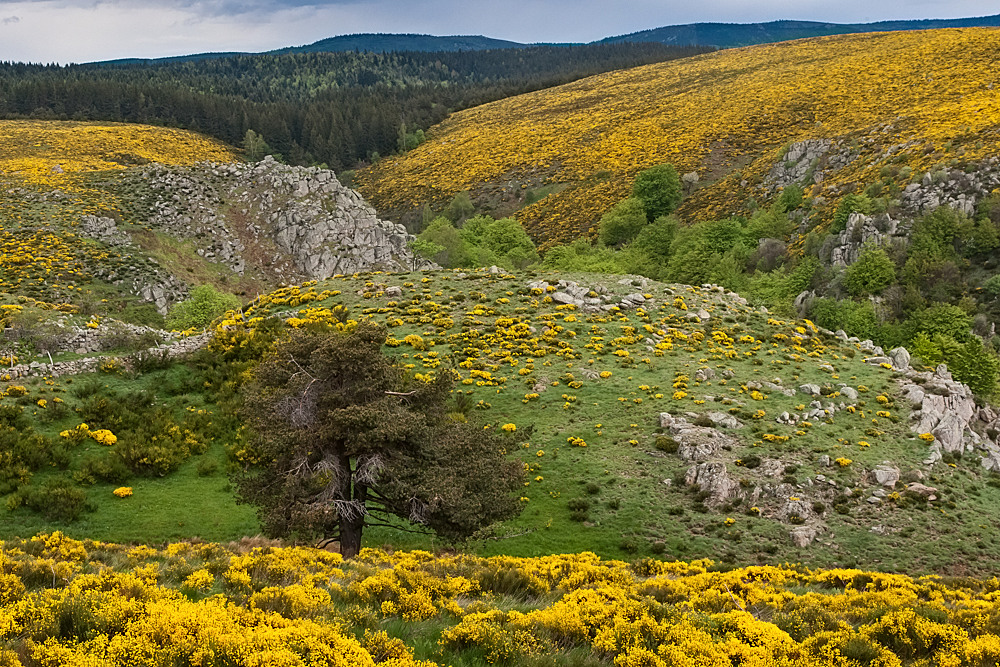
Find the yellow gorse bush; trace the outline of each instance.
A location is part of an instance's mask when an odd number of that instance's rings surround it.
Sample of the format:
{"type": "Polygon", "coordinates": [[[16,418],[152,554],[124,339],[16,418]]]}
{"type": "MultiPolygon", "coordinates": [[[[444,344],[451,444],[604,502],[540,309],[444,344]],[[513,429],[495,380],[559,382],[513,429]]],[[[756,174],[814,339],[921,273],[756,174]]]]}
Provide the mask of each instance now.
{"type": "Polygon", "coordinates": [[[57,533],[5,544],[0,551],[0,664],[107,665],[137,667],[182,664],[308,665],[422,667],[449,664],[452,652],[479,651],[489,663],[514,664],[570,650],[616,666],[730,665],[851,667],[851,655],[879,665],[988,665],[1000,660],[1000,602],[995,581],[906,576],[846,569],[812,571],[801,567],[755,566],[716,572],[712,561],[672,562],[645,560],[630,564],[583,553],[534,558],[438,556],[422,551],[389,553],[368,549],[348,563],[337,554],[301,547],[257,548],[241,553],[217,544],[172,543],[162,550],[74,540],[57,533]],[[413,648],[390,633],[404,622],[428,621],[441,631],[432,660],[415,660],[413,648]],[[516,611],[509,608],[511,596],[519,600],[516,611]]]}
{"type": "Polygon", "coordinates": [[[781,148],[789,142],[818,138],[860,143],[866,155],[814,190],[817,195],[845,181],[872,182],[892,146],[902,146],[914,171],[932,167],[934,152],[963,147],[965,160],[996,154],[1000,145],[1000,103],[994,88],[997,29],[976,28],[837,36],[748,47],[603,74],[555,88],[521,95],[456,113],[434,129],[434,137],[406,155],[383,160],[359,177],[363,194],[378,207],[409,209],[428,201],[443,202],[457,192],[482,187],[503,189],[505,195],[540,182],[565,183],[569,186],[521,210],[518,217],[532,236],[546,244],[570,241],[593,229],[603,213],[629,192],[632,178],[642,169],[667,161],[681,172],[698,171],[708,184],[691,195],[681,209],[707,220],[737,212],[750,192],[740,186],[744,179],[753,187],[782,155],[781,148]]]}

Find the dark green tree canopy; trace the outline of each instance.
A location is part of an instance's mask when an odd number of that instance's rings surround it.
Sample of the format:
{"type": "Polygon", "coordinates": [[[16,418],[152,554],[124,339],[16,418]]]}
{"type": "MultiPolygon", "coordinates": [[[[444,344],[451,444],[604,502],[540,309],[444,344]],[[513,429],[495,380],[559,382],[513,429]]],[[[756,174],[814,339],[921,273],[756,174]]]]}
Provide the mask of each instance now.
{"type": "Polygon", "coordinates": [[[639,198],[631,197],[617,203],[612,209],[603,215],[599,225],[601,241],[607,246],[614,247],[630,242],[640,233],[647,223],[645,203],[639,198]]]}
{"type": "Polygon", "coordinates": [[[682,198],[681,184],[678,174],[671,164],[662,164],[647,169],[639,173],[634,180],[632,194],[643,202],[648,220],[652,221],[661,216],[667,215],[677,208],[682,198]]]}
{"type": "Polygon", "coordinates": [[[457,422],[448,415],[453,408],[450,373],[442,373],[431,383],[411,379],[382,352],[386,331],[373,324],[361,324],[349,332],[295,332],[277,344],[275,351],[258,366],[246,391],[244,416],[254,429],[244,470],[235,476],[239,501],[256,506],[266,533],[277,536],[338,536],[344,556],[354,556],[359,550],[364,526],[416,524],[451,539],[465,538],[483,526],[515,516],[520,509],[514,493],[522,484],[523,468],[507,458],[510,436],[496,429],[457,422]]]}

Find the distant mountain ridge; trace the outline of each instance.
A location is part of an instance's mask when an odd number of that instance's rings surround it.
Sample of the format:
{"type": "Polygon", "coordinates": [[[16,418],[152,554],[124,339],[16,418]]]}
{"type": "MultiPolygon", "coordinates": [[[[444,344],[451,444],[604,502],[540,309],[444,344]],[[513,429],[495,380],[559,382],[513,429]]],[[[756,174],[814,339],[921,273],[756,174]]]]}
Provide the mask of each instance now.
{"type": "Polygon", "coordinates": [[[858,33],[970,27],[1000,27],[1000,15],[971,18],[887,21],[857,24],[845,24],[805,21],[782,20],[763,23],[740,24],[732,23],[697,23],[662,27],[603,39],[600,43],[643,42],[657,42],[674,45],[695,45],[722,48],[731,48],[813,37],[858,33]]]}
{"type": "Polygon", "coordinates": [[[437,52],[465,51],[495,49],[522,48],[530,45],[507,40],[496,39],[479,35],[465,35],[439,36],[416,34],[365,33],[329,37],[304,46],[282,48],[268,53],[274,54],[353,51],[384,52],[407,51],[437,52]]]}
{"type": "MultiPolygon", "coordinates": [[[[781,20],[763,23],[701,23],[667,26],[596,40],[589,44],[604,44],[634,42],[655,42],[679,46],[702,46],[718,48],[730,48],[813,37],[857,33],[971,27],[1000,27],[1000,14],[988,16],[953,19],[933,19],[884,21],[871,23],[845,24],[809,21],[781,20]]],[[[379,53],[394,52],[445,52],[527,48],[533,46],[575,46],[581,43],[522,43],[476,35],[460,35],[438,36],[422,34],[375,33],[358,33],[327,38],[306,45],[283,48],[265,52],[272,55],[355,51],[379,53]]],[[[195,61],[241,55],[255,55],[243,52],[213,52],[152,59],[127,58],[94,64],[126,64],[195,61]]]]}

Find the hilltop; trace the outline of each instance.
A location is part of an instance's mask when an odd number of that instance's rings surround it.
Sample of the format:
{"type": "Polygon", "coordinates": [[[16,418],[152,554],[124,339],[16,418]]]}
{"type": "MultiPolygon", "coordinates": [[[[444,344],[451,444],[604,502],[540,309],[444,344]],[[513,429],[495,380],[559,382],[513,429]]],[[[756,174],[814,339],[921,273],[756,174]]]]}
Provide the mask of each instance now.
{"type": "Polygon", "coordinates": [[[603,39],[601,43],[634,42],[659,42],[668,44],[708,46],[723,49],[814,37],[859,33],[974,27],[994,27],[1000,25],[1000,15],[967,18],[884,21],[868,23],[849,24],[809,21],[781,20],[761,23],[738,24],[734,23],[697,23],[682,25],[666,26],[603,39]]]}
{"type": "Polygon", "coordinates": [[[628,193],[633,176],[643,168],[668,161],[690,178],[690,191],[678,213],[692,220],[709,220],[746,212],[750,199],[761,206],[774,200],[780,185],[770,174],[789,159],[788,148],[795,142],[818,141],[824,148],[810,154],[805,169],[790,182],[800,182],[814,209],[813,221],[827,224],[841,195],[880,180],[884,167],[904,168],[914,177],[955,164],[968,165],[996,153],[1000,140],[992,58],[998,32],[984,28],[839,36],[736,49],[604,74],[549,90],[522,95],[454,114],[430,133],[431,139],[407,154],[382,161],[358,176],[363,195],[398,220],[427,201],[440,207],[459,191],[469,190],[484,210],[500,214],[514,212],[535,239],[545,247],[595,233],[600,216],[628,193]],[[533,203],[524,198],[528,191],[541,190],[548,195],[533,203]]]}
{"type": "Polygon", "coordinates": [[[429,52],[472,51],[477,50],[523,48],[531,45],[477,35],[458,35],[440,36],[420,34],[410,34],[358,33],[360,34],[340,35],[320,40],[306,45],[275,50],[271,53],[300,53],[353,51],[386,52],[422,51],[429,52]]]}

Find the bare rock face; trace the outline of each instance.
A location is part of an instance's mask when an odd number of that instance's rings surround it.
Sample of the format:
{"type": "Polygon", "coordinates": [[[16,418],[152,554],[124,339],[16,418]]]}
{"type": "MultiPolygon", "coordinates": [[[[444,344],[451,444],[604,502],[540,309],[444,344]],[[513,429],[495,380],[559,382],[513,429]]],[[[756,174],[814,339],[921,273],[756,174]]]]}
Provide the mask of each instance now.
{"type": "Polygon", "coordinates": [[[791,523],[805,521],[812,519],[813,511],[810,503],[803,499],[793,496],[787,499],[777,515],[782,521],[791,523]]]}
{"type": "Polygon", "coordinates": [[[410,270],[434,267],[431,263],[415,258],[407,245],[412,238],[401,225],[382,220],[358,193],[342,185],[333,172],[326,169],[286,166],[268,157],[255,164],[230,163],[224,164],[204,163],[187,168],[152,165],[143,168],[138,177],[153,195],[146,223],[179,238],[195,240],[201,257],[227,266],[240,275],[249,269],[262,273],[277,281],[324,279],[333,275],[375,270],[410,270]]]}
{"type": "Polygon", "coordinates": [[[789,536],[794,545],[801,548],[809,546],[817,537],[819,532],[816,527],[808,526],[800,526],[793,529],[789,532],[789,536]]]}
{"type": "Polygon", "coordinates": [[[909,492],[917,494],[925,497],[929,500],[935,500],[937,497],[938,489],[934,487],[930,487],[917,482],[908,484],[906,490],[909,492]]]}
{"type": "Polygon", "coordinates": [[[981,465],[987,470],[1000,472],[1000,443],[997,438],[1000,433],[1000,415],[990,406],[979,407],[973,392],[968,386],[954,379],[943,363],[933,373],[916,371],[911,368],[904,371],[905,377],[898,379],[903,398],[911,408],[912,432],[933,435],[924,464],[931,465],[941,460],[945,453],[966,453],[977,451],[982,454],[981,465]]]}
{"type": "Polygon", "coordinates": [[[888,247],[895,244],[906,244],[911,224],[896,220],[885,214],[875,217],[853,212],[849,217],[846,227],[835,239],[831,251],[831,263],[835,266],[848,266],[857,261],[863,249],[867,246],[875,246],[888,247]]]}
{"type": "Polygon", "coordinates": [[[911,356],[908,350],[903,347],[898,347],[891,350],[889,353],[894,369],[903,371],[908,369],[910,364],[911,356]]]}
{"type": "Polygon", "coordinates": [[[982,161],[971,171],[944,168],[934,172],[926,172],[920,182],[908,184],[901,195],[901,203],[907,213],[914,216],[931,211],[941,206],[947,206],[960,211],[971,217],[975,215],[976,206],[982,197],[988,194],[1000,184],[1000,160],[994,157],[982,161]]]}
{"type": "Polygon", "coordinates": [[[920,406],[911,416],[918,420],[913,429],[916,433],[932,433],[945,452],[962,452],[968,439],[972,439],[970,423],[979,411],[972,391],[964,384],[956,382],[943,372],[938,372],[926,379],[923,385],[911,384],[903,384],[904,395],[914,407],[920,406]]]}

